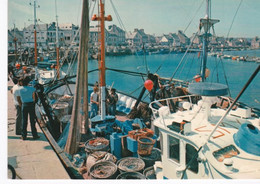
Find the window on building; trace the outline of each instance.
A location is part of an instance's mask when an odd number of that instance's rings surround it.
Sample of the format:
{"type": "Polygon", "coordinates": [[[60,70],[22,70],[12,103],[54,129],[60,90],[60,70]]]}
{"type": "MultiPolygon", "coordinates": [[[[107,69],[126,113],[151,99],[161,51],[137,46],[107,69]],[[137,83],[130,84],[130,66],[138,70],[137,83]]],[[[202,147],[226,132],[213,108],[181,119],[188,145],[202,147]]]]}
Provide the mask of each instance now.
{"type": "Polygon", "coordinates": [[[179,139],[175,138],[171,136],[168,136],[169,148],[169,158],[173,160],[178,163],[180,163],[180,152],[179,148],[180,146],[179,139]]]}
{"type": "Polygon", "coordinates": [[[198,173],[198,165],[199,165],[197,160],[198,156],[196,148],[189,144],[186,144],[186,164],[188,164],[191,160],[193,157],[194,156],[197,158],[194,158],[192,162],[191,162],[189,167],[188,170],[190,170],[196,173],[198,173]]]}
{"type": "Polygon", "coordinates": [[[9,47],[12,47],[12,43],[9,43],[9,47]]]}

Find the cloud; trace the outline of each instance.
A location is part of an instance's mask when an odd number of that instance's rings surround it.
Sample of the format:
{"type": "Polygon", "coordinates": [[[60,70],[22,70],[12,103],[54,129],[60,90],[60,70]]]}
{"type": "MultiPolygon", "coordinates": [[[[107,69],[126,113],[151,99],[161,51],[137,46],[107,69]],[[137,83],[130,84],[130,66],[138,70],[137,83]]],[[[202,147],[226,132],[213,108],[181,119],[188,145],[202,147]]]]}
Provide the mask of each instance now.
{"type": "Polygon", "coordinates": [[[24,2],[20,3],[22,2],[20,1],[15,2],[15,0],[9,0],[8,4],[8,8],[9,14],[11,14],[17,12],[18,12],[29,15],[31,14],[31,9],[30,11],[29,3],[27,6],[24,2]]]}

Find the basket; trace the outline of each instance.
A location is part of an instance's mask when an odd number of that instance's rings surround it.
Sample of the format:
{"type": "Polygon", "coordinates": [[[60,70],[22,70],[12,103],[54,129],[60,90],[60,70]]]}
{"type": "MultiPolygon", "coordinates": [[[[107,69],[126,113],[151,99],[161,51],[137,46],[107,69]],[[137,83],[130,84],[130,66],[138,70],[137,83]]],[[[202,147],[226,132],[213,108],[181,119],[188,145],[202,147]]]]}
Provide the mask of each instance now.
{"type": "Polygon", "coordinates": [[[153,148],[153,146],[155,142],[156,141],[149,137],[138,137],[137,142],[138,140],[138,148],[137,153],[141,156],[146,156],[150,155],[153,148]]]}
{"type": "Polygon", "coordinates": [[[106,139],[102,137],[98,137],[91,139],[86,142],[85,145],[85,151],[89,152],[87,153],[92,153],[96,151],[108,151],[109,149],[109,140],[106,139]]]}
{"type": "Polygon", "coordinates": [[[142,174],[138,172],[125,172],[120,174],[119,174],[116,179],[146,179],[146,177],[142,174]]]}
{"type": "Polygon", "coordinates": [[[117,174],[117,165],[110,161],[101,161],[91,166],[90,171],[89,170],[92,179],[115,179],[117,174]]]}
{"type": "Polygon", "coordinates": [[[139,159],[140,157],[145,163],[145,168],[152,166],[155,164],[155,161],[161,161],[161,151],[157,148],[152,148],[151,154],[147,156],[144,156],[138,155],[139,159]]]}
{"type": "Polygon", "coordinates": [[[145,164],[143,160],[139,158],[131,157],[126,157],[121,159],[117,162],[117,164],[118,168],[120,172],[120,173],[129,172],[142,172],[145,166],[145,164]]]}
{"type": "Polygon", "coordinates": [[[145,128],[141,129],[139,129],[130,131],[128,132],[128,136],[133,139],[137,140],[139,136],[140,137],[145,137],[143,136],[147,137],[151,137],[155,134],[154,133],[151,129],[145,128]]]}

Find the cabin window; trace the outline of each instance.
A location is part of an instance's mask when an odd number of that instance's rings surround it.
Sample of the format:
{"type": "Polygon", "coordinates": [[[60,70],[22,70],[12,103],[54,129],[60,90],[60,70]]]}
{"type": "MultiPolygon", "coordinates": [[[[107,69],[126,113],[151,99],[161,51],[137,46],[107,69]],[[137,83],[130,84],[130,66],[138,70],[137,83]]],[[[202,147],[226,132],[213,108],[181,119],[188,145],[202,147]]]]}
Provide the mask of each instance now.
{"type": "Polygon", "coordinates": [[[175,138],[171,136],[168,136],[169,148],[169,158],[173,160],[178,163],[180,162],[180,153],[179,146],[180,148],[179,144],[180,145],[179,139],[175,138]]]}
{"type": "Polygon", "coordinates": [[[196,173],[198,173],[198,162],[197,160],[198,156],[196,148],[189,144],[186,144],[186,164],[188,164],[193,157],[194,156],[196,156],[196,158],[194,158],[192,162],[191,162],[189,167],[188,170],[190,170],[196,173]]]}

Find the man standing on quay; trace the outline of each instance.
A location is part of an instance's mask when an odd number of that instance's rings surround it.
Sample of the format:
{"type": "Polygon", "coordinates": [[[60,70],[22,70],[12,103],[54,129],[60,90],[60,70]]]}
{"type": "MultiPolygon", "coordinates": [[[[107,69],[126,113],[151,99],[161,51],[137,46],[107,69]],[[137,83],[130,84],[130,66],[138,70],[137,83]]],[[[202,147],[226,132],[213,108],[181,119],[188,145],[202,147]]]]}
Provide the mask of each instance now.
{"type": "Polygon", "coordinates": [[[16,106],[16,135],[21,135],[22,127],[22,119],[21,108],[17,100],[18,93],[19,89],[20,88],[22,84],[21,83],[21,79],[17,80],[15,77],[13,80],[14,85],[15,84],[11,90],[12,95],[13,93],[15,108],[16,106]]]}
{"type": "Polygon", "coordinates": [[[28,85],[30,81],[30,79],[27,75],[22,81],[22,86],[18,91],[17,101],[22,109],[22,140],[26,140],[27,136],[27,131],[28,115],[30,115],[30,122],[33,139],[37,139],[39,138],[35,125],[35,103],[37,100],[35,90],[36,89],[28,85]]]}

